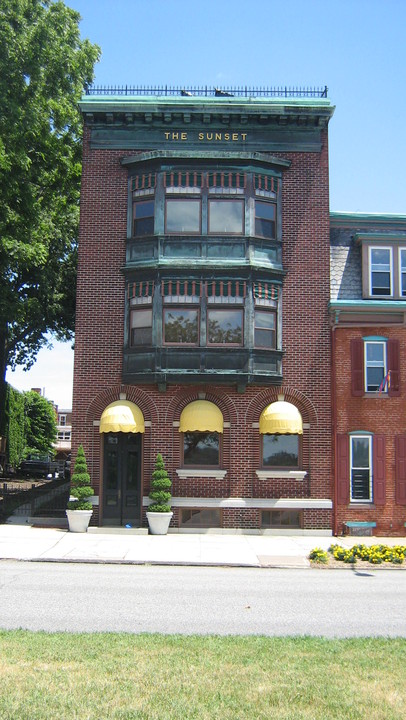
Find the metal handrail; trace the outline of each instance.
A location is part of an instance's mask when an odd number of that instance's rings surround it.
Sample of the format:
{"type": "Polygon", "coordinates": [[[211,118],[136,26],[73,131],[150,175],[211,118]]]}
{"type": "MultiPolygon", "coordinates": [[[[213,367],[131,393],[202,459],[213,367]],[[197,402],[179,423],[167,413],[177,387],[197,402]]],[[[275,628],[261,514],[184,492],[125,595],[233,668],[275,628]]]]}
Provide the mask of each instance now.
{"type": "Polygon", "coordinates": [[[327,98],[328,89],[327,86],[319,88],[276,87],[270,88],[266,87],[235,87],[219,88],[206,86],[202,87],[183,87],[159,86],[153,87],[143,86],[139,87],[124,85],[126,86],[97,86],[93,85],[85,88],[86,95],[110,95],[167,96],[228,97],[306,97],[327,98]]]}

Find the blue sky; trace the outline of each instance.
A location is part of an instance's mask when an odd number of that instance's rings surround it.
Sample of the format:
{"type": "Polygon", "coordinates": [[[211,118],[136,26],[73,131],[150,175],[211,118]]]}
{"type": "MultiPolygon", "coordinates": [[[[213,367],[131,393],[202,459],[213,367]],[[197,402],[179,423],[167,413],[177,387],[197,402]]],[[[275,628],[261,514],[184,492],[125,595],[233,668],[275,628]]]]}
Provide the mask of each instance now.
{"type": "MultiPolygon", "coordinates": [[[[330,208],[335,211],[406,214],[406,196],[404,174],[406,163],[405,121],[406,115],[405,79],[406,75],[406,0],[234,0],[206,0],[202,2],[179,0],[66,0],[66,4],[79,11],[81,17],[81,34],[102,47],[102,57],[96,68],[95,85],[241,86],[260,87],[286,86],[297,87],[328,86],[330,99],[337,108],[329,126],[330,160],[330,208]]],[[[68,346],[58,346],[52,351],[42,351],[33,369],[28,373],[19,370],[6,377],[16,388],[45,387],[45,394],[63,407],[70,405],[73,367],[72,354],[68,346]]]]}

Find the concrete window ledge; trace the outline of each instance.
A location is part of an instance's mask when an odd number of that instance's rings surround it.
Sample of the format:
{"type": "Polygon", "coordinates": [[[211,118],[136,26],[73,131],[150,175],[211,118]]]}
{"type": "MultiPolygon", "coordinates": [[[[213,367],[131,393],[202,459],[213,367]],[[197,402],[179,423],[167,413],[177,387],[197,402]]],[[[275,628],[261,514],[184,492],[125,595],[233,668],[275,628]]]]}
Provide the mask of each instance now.
{"type": "Polygon", "coordinates": [[[289,470],[256,470],[256,474],[258,478],[263,480],[278,479],[283,479],[304,480],[305,476],[307,475],[307,471],[289,470]]]}
{"type": "Polygon", "coordinates": [[[183,468],[175,470],[180,479],[193,478],[212,478],[221,480],[224,479],[227,473],[227,470],[210,470],[188,469],[183,468]]]}

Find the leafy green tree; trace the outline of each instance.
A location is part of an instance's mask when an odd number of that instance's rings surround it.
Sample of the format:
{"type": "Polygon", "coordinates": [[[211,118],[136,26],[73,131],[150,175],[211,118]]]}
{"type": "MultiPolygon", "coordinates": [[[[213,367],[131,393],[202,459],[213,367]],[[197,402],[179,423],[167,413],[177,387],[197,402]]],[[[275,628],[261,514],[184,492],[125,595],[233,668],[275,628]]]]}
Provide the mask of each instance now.
{"type": "Polygon", "coordinates": [[[6,390],[5,375],[7,367],[32,366],[39,348],[47,343],[47,333],[59,339],[71,339],[74,327],[75,282],[81,163],[81,147],[82,127],[77,103],[85,86],[92,82],[94,65],[99,56],[99,48],[80,38],[79,25],[80,15],[58,0],[2,0],[0,7],[0,426],[4,418],[6,390]]]}
{"type": "Polygon", "coordinates": [[[25,452],[25,455],[35,453],[47,455],[52,455],[54,452],[54,446],[57,436],[57,419],[55,410],[52,404],[38,393],[34,391],[24,393],[25,452]]]}

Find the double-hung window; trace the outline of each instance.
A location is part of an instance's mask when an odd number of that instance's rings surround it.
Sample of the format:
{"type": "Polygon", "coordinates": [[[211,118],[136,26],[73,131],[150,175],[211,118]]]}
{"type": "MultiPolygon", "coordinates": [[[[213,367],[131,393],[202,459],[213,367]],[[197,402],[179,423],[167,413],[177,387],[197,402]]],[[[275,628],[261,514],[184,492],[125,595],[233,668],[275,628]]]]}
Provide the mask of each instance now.
{"type": "Polygon", "coordinates": [[[376,392],[383,389],[383,383],[387,373],[386,349],[387,341],[365,341],[364,345],[365,357],[365,388],[366,392],[376,392]]]}
{"type": "Polygon", "coordinates": [[[372,502],[372,437],[369,435],[355,435],[350,437],[350,500],[354,502],[358,501],[367,502],[372,502]]]}
{"type": "Polygon", "coordinates": [[[399,248],[399,276],[400,296],[405,298],[406,294],[406,248],[399,248]]]}
{"type": "Polygon", "coordinates": [[[393,282],[392,259],[392,248],[388,247],[369,247],[369,288],[371,296],[393,296],[393,282]]]}

